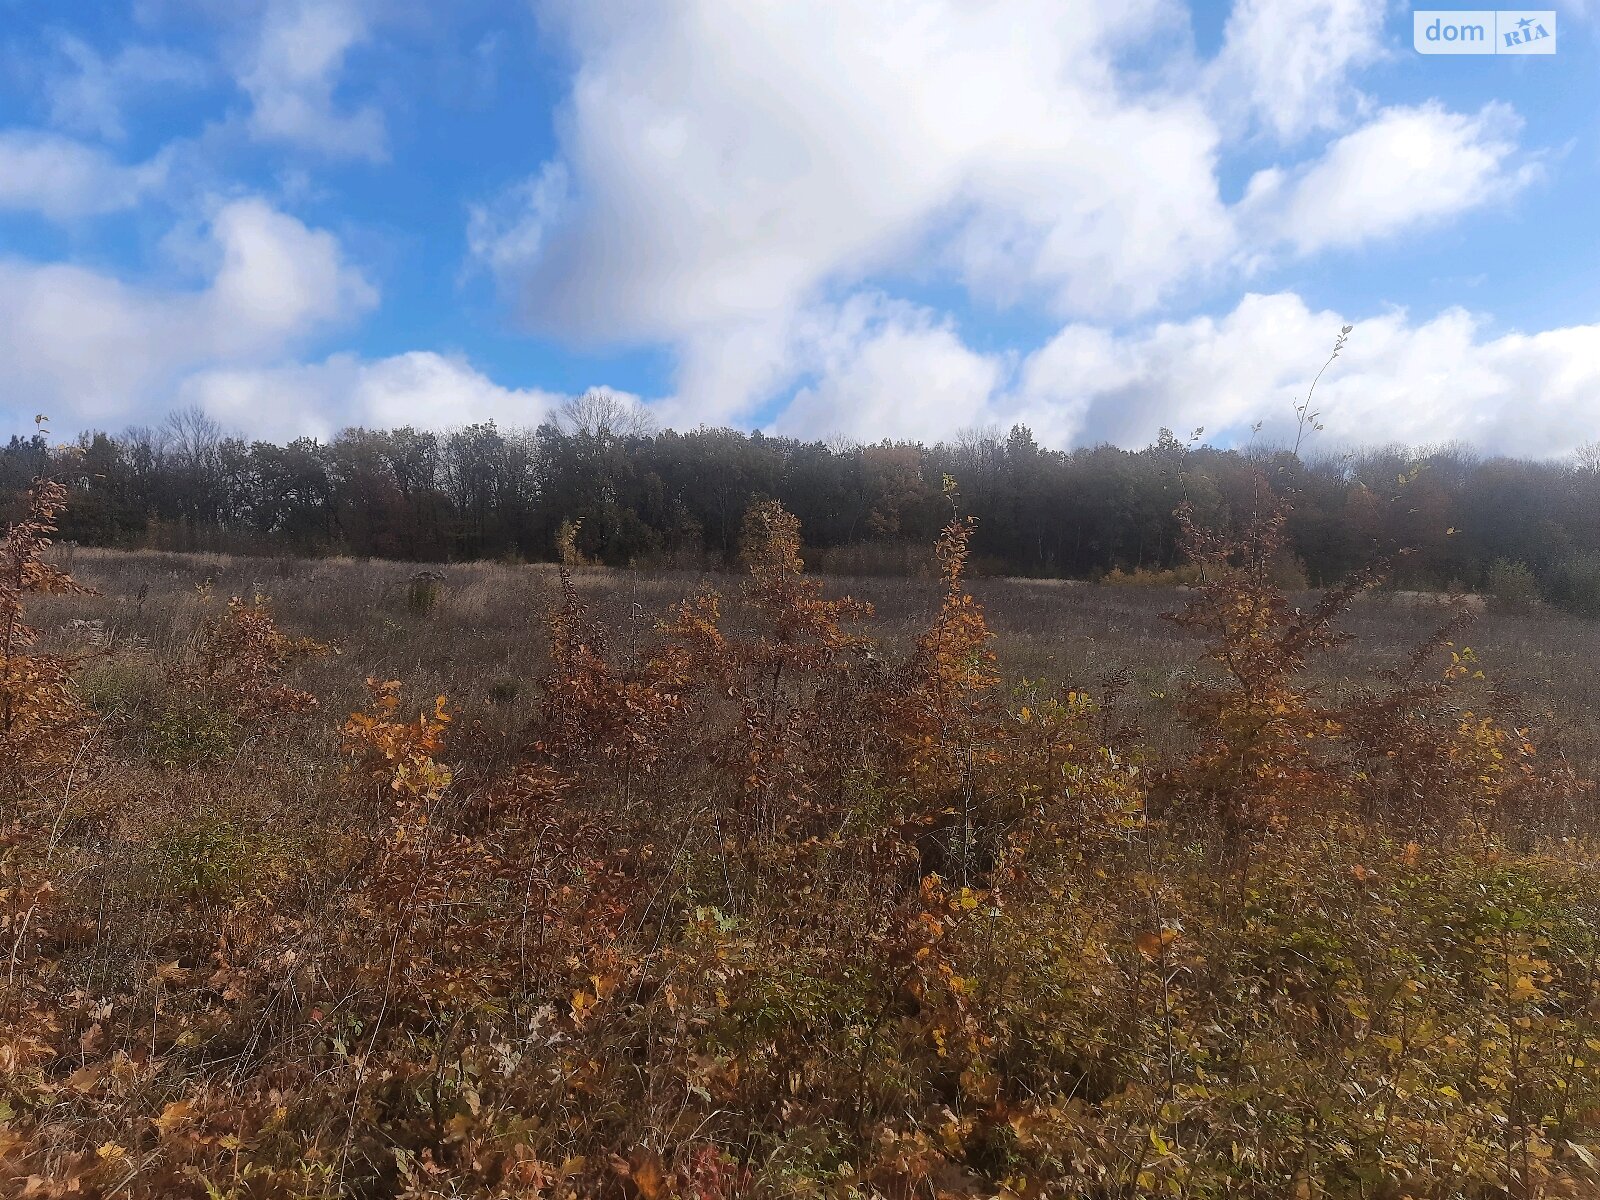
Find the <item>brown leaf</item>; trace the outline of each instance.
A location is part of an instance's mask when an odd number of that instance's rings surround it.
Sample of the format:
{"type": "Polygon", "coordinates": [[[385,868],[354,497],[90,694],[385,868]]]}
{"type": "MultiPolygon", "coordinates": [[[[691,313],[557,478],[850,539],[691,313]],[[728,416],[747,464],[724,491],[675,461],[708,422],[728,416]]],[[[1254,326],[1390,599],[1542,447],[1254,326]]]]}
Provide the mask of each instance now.
{"type": "Polygon", "coordinates": [[[72,1073],[66,1080],[67,1087],[79,1093],[88,1093],[97,1087],[108,1068],[108,1064],[103,1062],[85,1066],[72,1073]]]}
{"type": "Polygon", "coordinates": [[[97,1022],[79,1036],[79,1043],[80,1051],[86,1056],[92,1055],[101,1048],[105,1041],[103,1025],[97,1022]]]}

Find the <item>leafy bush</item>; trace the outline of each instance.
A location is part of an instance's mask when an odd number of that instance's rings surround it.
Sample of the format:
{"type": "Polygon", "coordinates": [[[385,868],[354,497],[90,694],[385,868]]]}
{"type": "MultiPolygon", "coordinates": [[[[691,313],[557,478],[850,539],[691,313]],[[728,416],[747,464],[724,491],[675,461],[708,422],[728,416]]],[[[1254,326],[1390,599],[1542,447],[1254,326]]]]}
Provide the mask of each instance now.
{"type": "Polygon", "coordinates": [[[1538,583],[1532,572],[1524,563],[1500,558],[1491,563],[1486,576],[1485,591],[1496,603],[1512,609],[1526,608],[1535,604],[1540,600],[1540,591],[1538,583]]]}
{"type": "Polygon", "coordinates": [[[1555,570],[1549,597],[1552,603],[1568,611],[1589,617],[1600,616],[1600,555],[1583,555],[1566,559],[1555,570]]]}
{"type": "Polygon", "coordinates": [[[144,713],[157,704],[164,689],[159,668],[146,659],[137,656],[124,655],[92,660],[85,663],[76,676],[77,688],[84,703],[101,715],[144,713]]]}
{"type": "Polygon", "coordinates": [[[268,834],[247,831],[228,821],[202,812],[164,828],[148,849],[147,884],[159,895],[173,895],[186,901],[215,904],[241,900],[276,881],[288,870],[286,848],[268,834]]]}
{"type": "Polygon", "coordinates": [[[232,755],[239,733],[238,723],[232,712],[202,698],[179,698],[152,717],[144,734],[145,752],[152,761],[164,767],[190,768],[221,765],[232,755]]]}
{"type": "Polygon", "coordinates": [[[407,582],[405,594],[406,606],[415,616],[426,617],[431,613],[437,604],[442,592],[443,576],[436,572],[424,571],[416,574],[407,582]]]}

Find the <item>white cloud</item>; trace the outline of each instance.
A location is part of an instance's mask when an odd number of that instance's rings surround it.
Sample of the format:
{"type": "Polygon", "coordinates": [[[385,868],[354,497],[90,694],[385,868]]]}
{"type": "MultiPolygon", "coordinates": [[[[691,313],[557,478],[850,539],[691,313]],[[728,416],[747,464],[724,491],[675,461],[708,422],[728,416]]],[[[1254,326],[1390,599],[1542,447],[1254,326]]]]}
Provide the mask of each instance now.
{"type": "Polygon", "coordinates": [[[99,149],[57,134],[19,129],[0,131],[0,210],[36,211],[57,221],[130,209],[164,184],[168,172],[169,158],[163,153],[140,165],[124,165],[99,149]]]}
{"type": "Polygon", "coordinates": [[[136,93],[158,86],[194,86],[204,81],[207,72],[202,64],[190,56],[162,47],[128,45],[107,58],[78,37],[62,36],[56,47],[69,66],[46,77],[44,92],[52,126],[117,142],[125,136],[124,109],[136,93]]]}
{"type": "MultiPolygon", "coordinates": [[[[1117,51],[1187,20],[1173,0],[1064,6],[1053,0],[923,0],[832,7],[822,21],[812,5],[711,3],[638,6],[614,0],[549,5],[580,61],[559,127],[573,203],[553,220],[536,185],[524,220],[503,220],[524,313],[539,326],[593,338],[681,339],[713,329],[786,318],[826,288],[890,269],[930,266],[934,240],[951,248],[941,264],[998,300],[1038,299],[1065,312],[1144,309],[1229,252],[1233,233],[1214,181],[1215,133],[1198,100],[1174,93],[1133,93],[1111,66],[1117,51]]],[[[479,257],[495,257],[491,239],[478,238],[479,257]]]]}
{"type": "Polygon", "coordinates": [[[535,389],[509,389],[496,384],[460,358],[420,350],[374,361],[343,352],[316,363],[253,368],[225,368],[200,372],[186,380],[179,391],[183,404],[196,403],[225,426],[281,442],[306,435],[326,439],[349,425],[385,430],[409,425],[434,431],[492,420],[504,428],[533,427],[546,417],[565,397],[535,389]]]}
{"type": "Polygon", "coordinates": [[[1188,9],[1172,0],[1062,5],[1056,0],[912,0],[835,7],[820,21],[812,4],[708,0],[640,8],[623,0],[547,0],[547,23],[570,43],[577,65],[557,126],[561,153],[524,182],[469,212],[469,253],[502,281],[532,328],[586,341],[666,343],[678,356],[670,420],[744,421],[819,366],[811,331],[845,293],[895,277],[959,284],[979,302],[1098,321],[1153,313],[1187,286],[1249,275],[1276,261],[1387,238],[1513,194],[1534,172],[1516,161],[1516,116],[1499,104],[1465,116],[1432,104],[1386,108],[1302,163],[1258,172],[1243,202],[1229,208],[1219,194],[1218,163],[1227,135],[1242,135],[1256,105],[1281,140],[1339,127],[1371,106],[1349,86],[1353,73],[1382,54],[1384,0],[1237,0],[1218,59],[1197,66],[1188,47],[1188,9]]]}
{"type": "MultiPolygon", "coordinates": [[[[1061,448],[1107,442],[1131,448],[1149,444],[1163,426],[1185,433],[1202,426],[1212,441],[1243,443],[1260,422],[1259,445],[1285,444],[1293,439],[1293,408],[1327,357],[1341,325],[1355,324],[1349,346],[1318,387],[1317,408],[1326,427],[1313,444],[1328,449],[1400,442],[1416,446],[1461,439],[1488,451],[1555,458],[1594,438],[1600,403],[1600,325],[1581,325],[1535,333],[1489,333],[1489,319],[1454,307],[1419,322],[1400,309],[1369,317],[1310,308],[1298,294],[1248,294],[1228,313],[1119,329],[1074,321],[1015,365],[1010,356],[979,352],[964,342],[953,324],[930,309],[866,292],[805,312],[778,346],[764,346],[754,360],[805,377],[768,423],[778,433],[809,439],[941,439],[974,427],[1028,424],[1043,443],[1061,448]]],[[[656,409],[669,424],[693,424],[696,408],[676,397],[656,409]]]]}
{"type": "MultiPolygon", "coordinates": [[[[1489,334],[1485,318],[1454,308],[1418,322],[1399,310],[1364,319],[1312,309],[1294,293],[1249,294],[1226,315],[1148,325],[1123,332],[1085,323],[1071,323],[1014,369],[1010,357],[976,352],[934,311],[865,292],[799,321],[791,352],[813,370],[769,422],[775,432],[807,439],[948,439],[966,428],[1026,423],[1044,444],[1060,447],[1108,442],[1132,448],[1153,442],[1159,428],[1205,428],[1209,440],[1244,442],[1258,421],[1262,446],[1292,440],[1293,407],[1326,357],[1340,325],[1356,324],[1348,348],[1319,385],[1316,404],[1326,428],[1312,443],[1313,450],[1398,442],[1418,446],[1460,440],[1490,450],[1533,457],[1562,456],[1595,436],[1593,413],[1600,409],[1600,325],[1576,326],[1534,334],[1489,334]]],[[[280,440],[309,434],[326,437],[347,425],[441,429],[491,419],[505,427],[531,427],[565,398],[542,390],[504,388],[459,358],[415,352],[374,361],[343,353],[316,363],[206,369],[191,374],[175,392],[181,403],[198,403],[228,426],[280,440]]],[[[680,426],[691,423],[667,404],[652,409],[680,426]]]]}
{"type": "MultiPolygon", "coordinates": [[[[1600,324],[1531,333],[1489,333],[1487,319],[1455,308],[1418,322],[1399,310],[1364,319],[1310,307],[1295,293],[1249,294],[1228,314],[1118,329],[1075,321],[1021,361],[971,348],[948,319],[927,308],[868,292],[804,312],[782,341],[754,358],[805,377],[767,422],[775,432],[808,439],[950,438],[966,428],[1026,423],[1046,445],[1148,444],[1162,425],[1184,432],[1202,426],[1212,440],[1243,441],[1259,421],[1261,444],[1282,444],[1291,437],[1292,411],[1344,323],[1356,325],[1348,349],[1319,386],[1317,406],[1326,428],[1313,445],[1328,449],[1395,442],[1423,445],[1458,439],[1489,450],[1536,457],[1560,456],[1594,437],[1593,414],[1600,409],[1600,324]]],[[[244,232],[261,214],[240,213],[219,221],[218,237],[233,243],[210,288],[190,295],[141,291],[75,268],[0,268],[0,360],[10,365],[0,378],[17,412],[50,411],[60,427],[118,424],[160,408],[196,403],[231,428],[280,442],[301,436],[328,437],[344,426],[447,428],[490,419],[507,428],[535,426],[566,398],[544,390],[505,388],[459,357],[418,351],[373,360],[343,352],[309,364],[282,360],[294,330],[328,319],[300,283],[279,281],[239,290],[251,243],[271,233],[244,232]]],[[[693,425],[696,409],[673,398],[650,407],[666,424],[693,425]]]]}
{"type": "MultiPolygon", "coordinates": [[[[1326,427],[1314,444],[1328,449],[1396,442],[1421,446],[1459,439],[1490,451],[1535,457],[1560,456],[1597,436],[1595,413],[1600,412],[1600,325],[1580,325],[1533,334],[1489,332],[1489,319],[1455,307],[1419,321],[1399,309],[1369,317],[1311,308],[1296,293],[1248,294],[1227,314],[1117,329],[1096,323],[1071,322],[1021,360],[974,350],[949,321],[931,310],[867,292],[806,312],[767,359],[805,378],[768,422],[775,432],[808,439],[948,438],[966,428],[1028,424],[1042,443],[1062,448],[1108,442],[1134,449],[1152,442],[1163,425],[1183,433],[1202,426],[1211,440],[1244,442],[1261,422],[1260,445],[1292,441],[1293,411],[1345,323],[1355,325],[1348,347],[1317,388],[1317,408],[1326,427]]],[[[693,424],[694,408],[676,399],[657,408],[668,424],[693,424]]]]}
{"type": "Polygon", "coordinates": [[[541,173],[513,185],[488,202],[469,205],[467,237],[469,255],[499,278],[507,279],[535,264],[543,244],[545,230],[557,217],[567,199],[568,183],[567,172],[560,162],[546,163],[541,173]]]}
{"type": "Polygon", "coordinates": [[[1007,367],[1003,359],[973,352],[961,340],[952,323],[925,309],[870,293],[852,297],[812,330],[808,357],[815,367],[815,379],[800,388],[774,424],[777,432],[807,439],[822,439],[837,434],[868,442],[887,438],[950,438],[962,429],[983,423],[1007,367]]]}
{"type": "Polygon", "coordinates": [[[136,286],[84,267],[0,259],[0,388],[13,410],[45,411],[58,418],[59,426],[120,423],[165,404],[165,393],[182,374],[218,362],[242,363],[275,357],[321,331],[367,311],[376,303],[376,291],[344,258],[336,240],[253,198],[229,203],[216,211],[209,228],[214,271],[208,285],[195,291],[136,286]]]}
{"type": "Polygon", "coordinates": [[[1128,446],[1147,444],[1162,425],[1184,432],[1203,425],[1211,438],[1230,434],[1242,439],[1254,422],[1264,421],[1263,439],[1281,442],[1291,438],[1292,407],[1324,360],[1341,325],[1355,320],[1350,346],[1319,385],[1316,402],[1327,430],[1317,437],[1322,445],[1435,444],[1456,438],[1490,450],[1535,457],[1558,456],[1595,437],[1594,414],[1600,410],[1600,325],[1581,325],[1534,334],[1485,335],[1486,320],[1457,308],[1417,323],[1401,310],[1362,320],[1327,311],[1313,311],[1295,294],[1248,295],[1227,315],[1159,325],[1121,335],[1091,326],[1069,325],[1025,362],[1016,391],[995,404],[999,420],[1024,420],[1047,442],[1059,445],[1109,441],[1128,446]]]}
{"type": "Polygon", "coordinates": [[[1233,120],[1254,122],[1286,142],[1317,131],[1340,128],[1352,110],[1359,110],[1366,101],[1348,80],[1352,72],[1383,57],[1386,0],[1236,0],[1226,23],[1223,49],[1209,67],[1209,84],[1220,107],[1233,120]]]}
{"type": "Polygon", "coordinates": [[[313,230],[257,199],[228,203],[212,220],[213,239],[221,252],[220,264],[206,296],[208,316],[216,325],[213,335],[220,346],[238,345],[244,354],[260,345],[275,346],[289,342],[320,326],[337,324],[370,310],[377,302],[377,291],[353,268],[344,262],[338,241],[327,231],[313,230]]]}
{"type": "Polygon", "coordinates": [[[239,84],[253,100],[248,126],[257,139],[287,143],[331,156],[381,161],[387,157],[387,135],[383,113],[374,106],[341,107],[336,94],[347,55],[371,35],[364,5],[357,0],[268,0],[252,42],[238,71],[239,84]]]}
{"type": "MultiPolygon", "coordinates": [[[[534,328],[581,340],[662,343],[676,352],[675,394],[655,406],[666,423],[761,422],[797,436],[940,437],[973,425],[1026,420],[1055,445],[1103,438],[1143,445],[1159,425],[1237,429],[1282,416],[1345,316],[1312,312],[1294,295],[1248,296],[1223,316],[1137,326],[1193,285],[1235,280],[1270,265],[1398,236],[1518,194],[1540,167],[1519,151],[1520,121],[1504,104],[1458,114],[1435,102],[1381,108],[1354,88],[1360,69],[1380,58],[1385,0],[1236,0],[1217,60],[1197,64],[1181,0],[899,0],[823,7],[803,2],[542,0],[546,23],[573,51],[571,93],[555,117],[560,153],[466,214],[469,258],[501,282],[534,328]],[[883,294],[909,280],[925,295],[954,284],[982,304],[1024,306],[1070,324],[1026,359],[968,345],[949,316],[883,294]],[[1238,205],[1222,202],[1217,163],[1239,141],[1298,159],[1257,172],[1238,205]]],[[[347,424],[531,423],[559,398],[499,386],[462,360],[422,351],[374,360],[344,353],[306,364],[290,361],[312,338],[371,309],[376,295],[333,238],[253,199],[218,208],[200,241],[204,284],[188,290],[127,283],[101,270],[0,259],[0,382],[17,408],[108,425],[190,398],[247,430],[285,438],[347,424]]],[[[134,166],[59,133],[0,131],[0,209],[37,210],[63,221],[177,195],[184,168],[244,135],[326,155],[379,161],[388,153],[383,112],[346,94],[354,62],[393,11],[370,0],[258,0],[210,6],[242,41],[223,50],[250,106],[194,143],[134,166]]],[[[1489,337],[1484,320],[1454,310],[1418,323],[1398,312],[1361,322],[1350,355],[1326,386],[1331,440],[1466,438],[1551,454],[1595,402],[1595,327],[1489,337]]],[[[106,56],[70,40],[59,44],[75,69],[40,85],[54,124],[111,141],[122,136],[124,102],[135,87],[188,81],[195,64],[133,49],[106,56]]],[[[293,155],[284,176],[312,188],[311,156],[293,155]]]]}
{"type": "Polygon", "coordinates": [[[1353,245],[1454,216],[1514,194],[1536,177],[1537,163],[1516,164],[1516,138],[1521,122],[1505,104],[1489,104],[1474,115],[1454,113],[1432,102],[1418,107],[1393,107],[1382,110],[1369,123],[1333,142],[1317,160],[1296,170],[1268,169],[1253,176],[1239,210],[1254,229],[1258,246],[1284,242],[1302,256],[1330,247],[1353,245]]]}

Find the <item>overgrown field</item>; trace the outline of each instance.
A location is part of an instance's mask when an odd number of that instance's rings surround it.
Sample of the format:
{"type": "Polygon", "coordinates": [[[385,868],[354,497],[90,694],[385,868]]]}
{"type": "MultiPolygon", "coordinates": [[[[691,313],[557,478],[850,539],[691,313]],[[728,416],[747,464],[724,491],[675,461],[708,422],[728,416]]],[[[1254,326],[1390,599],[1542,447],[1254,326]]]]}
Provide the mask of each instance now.
{"type": "Polygon", "coordinates": [[[46,485],[0,551],[0,1194],[47,1197],[1070,1197],[1586,1197],[1600,1190],[1600,880],[1595,874],[1596,626],[1535,611],[1492,611],[1464,626],[1447,606],[1370,594],[1375,575],[1328,596],[1285,596],[1274,587],[1282,517],[1269,511],[1234,541],[1189,529],[1194,591],[964,579],[968,524],[954,518],[939,545],[943,581],[813,579],[801,572],[797,523],[773,503],[746,514],[742,578],[475,565],[421,572],[399,564],[128,554],[47,547],[62,493],[46,485]]]}

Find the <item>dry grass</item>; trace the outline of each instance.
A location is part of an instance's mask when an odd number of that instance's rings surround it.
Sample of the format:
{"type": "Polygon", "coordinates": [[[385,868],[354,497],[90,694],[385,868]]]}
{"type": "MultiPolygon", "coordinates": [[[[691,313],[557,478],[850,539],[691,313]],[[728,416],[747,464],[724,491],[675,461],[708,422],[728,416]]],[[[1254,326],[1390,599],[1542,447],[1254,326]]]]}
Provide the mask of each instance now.
{"type": "Polygon", "coordinates": [[[1492,611],[1409,674],[1385,675],[1435,634],[1442,613],[1382,596],[1327,610],[1344,641],[1217,551],[1205,591],[962,578],[964,527],[946,531],[943,579],[801,576],[793,522],[774,507],[751,526],[750,581],[699,574],[472,564],[427,571],[397,563],[57,550],[53,561],[94,593],[29,596],[38,660],[75,664],[77,723],[7,777],[0,934],[9,939],[0,1048],[0,1186],[33,1197],[885,1197],[1524,1197],[1592,1194],[1600,1171],[1600,884],[1588,777],[1600,750],[1590,679],[1600,627],[1541,612],[1492,611]],[[844,592],[875,611],[858,623],[844,592]]]}
{"type": "MultiPolygon", "coordinates": [[[[532,712],[533,687],[547,667],[545,619],[560,593],[556,566],[471,563],[433,568],[442,574],[436,607],[419,613],[408,602],[408,586],[419,570],[410,564],[337,558],[295,560],[74,548],[57,559],[98,594],[44,599],[37,610],[59,644],[85,641],[60,628],[73,621],[102,622],[111,641],[147,646],[157,659],[191,643],[203,612],[231,596],[268,595],[285,628],[337,645],[341,655],[309,666],[308,685],[333,713],[361,706],[367,676],[404,679],[417,694],[447,693],[472,717],[509,730],[532,712]],[[519,684],[516,701],[505,703],[506,684],[519,684]]],[[[1151,729],[1160,732],[1162,712],[1194,675],[1198,645],[1162,615],[1180,608],[1192,593],[1174,588],[1105,587],[1067,581],[978,578],[969,587],[985,609],[1005,677],[1092,685],[1111,677],[1126,677],[1151,729]]],[[[1563,744],[1587,765],[1600,761],[1600,680],[1589,665],[1600,660],[1600,623],[1543,609],[1483,612],[1458,638],[1481,655],[1487,673],[1564,731],[1563,744]]],[[[573,574],[579,592],[624,651],[650,641],[658,614],[706,585],[727,587],[729,577],[699,572],[639,572],[587,566],[573,574]]],[[[1353,608],[1342,623],[1353,636],[1350,645],[1322,669],[1330,681],[1369,680],[1398,661],[1449,618],[1451,609],[1405,603],[1380,592],[1353,608]]],[[[874,633],[892,649],[908,647],[938,609],[942,587],[936,579],[830,576],[827,588],[874,605],[874,633]]]]}

